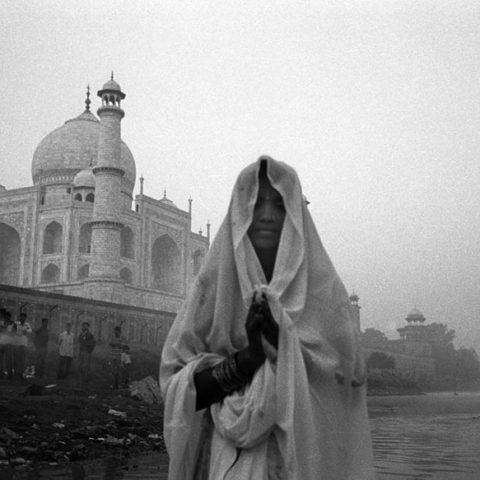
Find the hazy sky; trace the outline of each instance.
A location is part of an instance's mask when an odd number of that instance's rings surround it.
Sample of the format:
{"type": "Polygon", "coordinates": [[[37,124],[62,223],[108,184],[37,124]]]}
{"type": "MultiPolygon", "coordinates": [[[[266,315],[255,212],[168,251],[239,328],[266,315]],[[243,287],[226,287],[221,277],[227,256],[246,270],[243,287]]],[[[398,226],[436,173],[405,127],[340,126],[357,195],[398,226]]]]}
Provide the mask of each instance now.
{"type": "MultiPolygon", "coordinates": [[[[186,211],[190,194],[193,199],[193,227],[196,232],[210,220],[214,234],[225,215],[233,183],[240,169],[265,153],[296,167],[320,235],[349,292],[355,290],[362,306],[362,326],[391,331],[403,325],[407,313],[416,305],[430,322],[444,322],[457,331],[458,344],[480,348],[480,1],[460,1],[197,1],[106,1],[0,0],[0,183],[10,189],[31,185],[31,158],[36,147],[45,135],[84,110],[85,87],[89,83],[94,93],[108,80],[112,69],[126,96],[123,106],[126,113],[121,132],[136,160],[138,177],[144,173],[146,194],[158,198],[166,195],[186,211]]],[[[96,112],[100,100],[93,94],[92,110],[96,112]]]]}

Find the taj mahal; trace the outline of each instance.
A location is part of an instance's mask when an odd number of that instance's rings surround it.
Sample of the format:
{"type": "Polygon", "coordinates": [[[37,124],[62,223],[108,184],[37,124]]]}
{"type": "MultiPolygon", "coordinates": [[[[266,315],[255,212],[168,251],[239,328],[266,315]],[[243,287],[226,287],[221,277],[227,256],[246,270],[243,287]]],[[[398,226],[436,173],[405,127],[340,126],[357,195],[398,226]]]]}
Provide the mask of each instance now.
{"type": "MultiPolygon", "coordinates": [[[[97,93],[101,103],[95,117],[90,108],[91,102],[88,88],[83,112],[45,136],[34,151],[31,165],[33,185],[11,190],[0,184],[0,305],[15,313],[25,312],[38,323],[40,317],[47,315],[58,332],[66,321],[75,321],[73,329],[78,329],[78,319],[88,320],[99,340],[117,324],[125,326],[130,338],[140,342],[161,344],[176,313],[185,299],[188,287],[200,269],[209,248],[210,227],[207,223],[206,234],[191,232],[192,200],[187,211],[182,210],[166,197],[155,199],[144,194],[142,177],[138,194],[133,194],[136,178],[135,157],[121,137],[121,123],[125,113],[121,105],[126,96],[112,76],[97,93]]],[[[428,341],[423,334],[423,315],[416,313],[407,317],[408,327],[398,330],[402,338],[398,345],[390,341],[386,351],[395,353],[400,370],[410,371],[414,368],[430,375],[433,367],[428,341]]],[[[357,296],[353,294],[350,298],[356,321],[360,328],[360,309],[357,296]]],[[[365,345],[366,352],[383,351],[385,345],[365,345]]]]}
{"type": "Polygon", "coordinates": [[[33,185],[11,190],[0,184],[0,284],[171,312],[177,311],[185,296],[189,284],[200,268],[209,246],[209,224],[205,235],[191,232],[191,199],[188,211],[183,211],[165,196],[157,200],[144,194],[142,177],[139,194],[132,196],[137,175],[134,156],[121,137],[121,123],[125,113],[121,105],[126,96],[112,75],[98,92],[101,103],[95,117],[90,108],[91,102],[88,88],[84,111],[44,137],[34,152],[31,165],[33,185]]]}

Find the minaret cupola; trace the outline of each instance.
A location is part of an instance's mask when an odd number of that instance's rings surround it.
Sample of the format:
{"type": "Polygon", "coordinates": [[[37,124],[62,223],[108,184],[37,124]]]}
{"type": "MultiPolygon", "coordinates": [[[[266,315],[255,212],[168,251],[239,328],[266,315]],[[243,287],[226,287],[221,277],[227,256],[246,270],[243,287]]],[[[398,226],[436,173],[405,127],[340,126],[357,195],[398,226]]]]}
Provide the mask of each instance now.
{"type": "Polygon", "coordinates": [[[127,95],[121,91],[121,87],[114,79],[112,71],[111,75],[111,79],[104,84],[101,90],[98,91],[97,94],[102,100],[102,106],[99,108],[98,113],[100,116],[102,110],[107,108],[108,109],[112,108],[117,109],[121,112],[123,118],[124,113],[121,107],[121,102],[127,95]]]}

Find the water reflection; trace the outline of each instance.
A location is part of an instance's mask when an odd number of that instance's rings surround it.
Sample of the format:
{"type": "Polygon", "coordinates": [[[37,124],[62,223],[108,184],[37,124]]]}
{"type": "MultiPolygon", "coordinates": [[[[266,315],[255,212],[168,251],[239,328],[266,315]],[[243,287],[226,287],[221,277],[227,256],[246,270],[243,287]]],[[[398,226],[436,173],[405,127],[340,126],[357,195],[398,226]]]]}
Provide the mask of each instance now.
{"type": "MultiPolygon", "coordinates": [[[[478,480],[480,476],[480,417],[471,413],[447,413],[437,414],[427,411],[423,414],[399,414],[393,409],[390,414],[372,417],[371,421],[376,470],[378,480],[384,480],[397,478],[410,479],[459,480],[478,480]]],[[[476,404],[477,412],[480,408],[480,403],[476,404]]],[[[431,399],[425,398],[427,405],[431,399]]],[[[480,402],[480,396],[476,400],[480,402]]]]}

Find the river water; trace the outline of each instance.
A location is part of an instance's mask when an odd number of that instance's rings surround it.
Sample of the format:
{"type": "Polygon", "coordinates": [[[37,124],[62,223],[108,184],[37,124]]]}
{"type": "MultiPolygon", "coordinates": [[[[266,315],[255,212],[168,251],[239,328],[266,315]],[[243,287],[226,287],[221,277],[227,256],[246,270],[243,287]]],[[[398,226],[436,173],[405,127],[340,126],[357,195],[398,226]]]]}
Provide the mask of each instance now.
{"type": "MultiPolygon", "coordinates": [[[[369,409],[377,480],[400,480],[423,479],[446,480],[480,480],[480,393],[442,393],[415,396],[368,397],[369,409]]],[[[151,454],[128,459],[117,458],[86,464],[77,463],[61,469],[45,469],[25,474],[17,472],[1,478],[4,480],[16,479],[29,480],[167,480],[167,455],[155,455],[151,454]]]]}
{"type": "Polygon", "coordinates": [[[458,480],[480,480],[480,393],[462,393],[455,395],[451,393],[409,397],[399,397],[369,398],[370,419],[377,480],[413,479],[458,480]]]}

